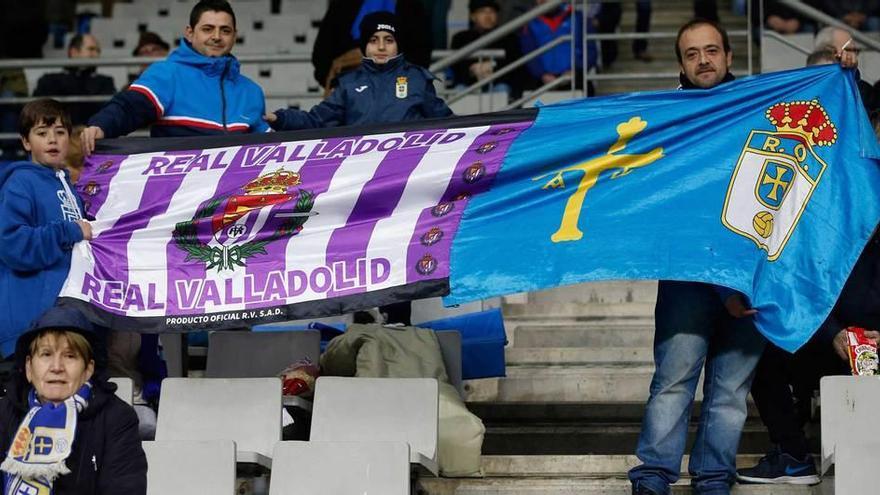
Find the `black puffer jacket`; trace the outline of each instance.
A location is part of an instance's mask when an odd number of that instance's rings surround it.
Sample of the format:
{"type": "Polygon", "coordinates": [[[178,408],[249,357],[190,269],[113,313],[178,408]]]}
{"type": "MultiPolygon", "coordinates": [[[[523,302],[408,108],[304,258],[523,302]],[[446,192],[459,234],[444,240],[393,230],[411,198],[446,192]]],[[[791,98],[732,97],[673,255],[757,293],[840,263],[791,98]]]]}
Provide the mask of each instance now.
{"type": "Polygon", "coordinates": [[[7,394],[0,402],[0,457],[5,458],[15,434],[28,409],[27,397],[30,387],[23,372],[25,359],[30,342],[40,329],[61,328],[83,334],[91,342],[95,355],[96,367],[92,379],[92,397],[86,409],[79,414],[72,451],[65,463],[71,472],[58,478],[53,485],[53,493],[57,495],[145,495],[147,463],[138,434],[138,420],[133,408],[115,396],[116,385],[106,381],[106,354],[91,326],[80,313],[72,309],[55,307],[37,321],[35,328],[19,338],[16,353],[16,373],[7,387],[7,394]]]}

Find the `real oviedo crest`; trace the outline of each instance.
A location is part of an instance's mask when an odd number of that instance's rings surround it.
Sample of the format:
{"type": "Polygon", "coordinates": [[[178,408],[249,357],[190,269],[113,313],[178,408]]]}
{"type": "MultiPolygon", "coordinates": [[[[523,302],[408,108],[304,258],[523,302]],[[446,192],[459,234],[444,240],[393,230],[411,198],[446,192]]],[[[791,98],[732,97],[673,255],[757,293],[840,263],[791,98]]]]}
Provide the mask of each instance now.
{"type": "Polygon", "coordinates": [[[313,214],[314,195],[311,191],[295,187],[301,184],[300,174],[282,169],[274,172],[265,174],[249,182],[233,193],[219,196],[202,203],[190,221],[178,223],[172,235],[178,248],[188,253],[185,261],[197,261],[205,264],[206,269],[229,270],[245,266],[247,258],[266,253],[265,246],[272,242],[299,234],[306,220],[313,214]]]}
{"type": "Polygon", "coordinates": [[[834,145],[837,139],[837,130],[818,100],[777,103],[766,111],[766,118],[776,127],[774,131],[752,130],[740,156],[729,186],[721,221],[729,229],[754,241],[758,247],[766,251],[769,261],[775,261],[782,253],[827,166],[817,151],[834,145]]]}

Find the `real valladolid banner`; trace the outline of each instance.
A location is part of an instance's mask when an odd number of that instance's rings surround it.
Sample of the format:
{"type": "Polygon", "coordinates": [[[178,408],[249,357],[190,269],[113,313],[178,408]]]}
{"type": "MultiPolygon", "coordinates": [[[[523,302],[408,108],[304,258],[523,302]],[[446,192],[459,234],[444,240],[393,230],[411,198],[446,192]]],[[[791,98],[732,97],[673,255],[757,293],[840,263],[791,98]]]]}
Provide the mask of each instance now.
{"type": "Polygon", "coordinates": [[[204,330],[337,314],[408,299],[442,296],[451,304],[487,297],[595,280],[624,279],[667,279],[709,282],[741,290],[758,310],[757,325],[774,342],[791,351],[803,344],[827,316],[851,268],[880,218],[876,202],[857,203],[857,199],[880,195],[877,142],[859,102],[852,75],[834,65],[751,77],[707,91],[667,91],[578,100],[536,109],[394,125],[278,133],[163,139],[132,138],[104,141],[88,161],[77,187],[93,220],[95,238],[74,248],[71,271],[60,296],[102,325],[150,332],[204,330]]]}

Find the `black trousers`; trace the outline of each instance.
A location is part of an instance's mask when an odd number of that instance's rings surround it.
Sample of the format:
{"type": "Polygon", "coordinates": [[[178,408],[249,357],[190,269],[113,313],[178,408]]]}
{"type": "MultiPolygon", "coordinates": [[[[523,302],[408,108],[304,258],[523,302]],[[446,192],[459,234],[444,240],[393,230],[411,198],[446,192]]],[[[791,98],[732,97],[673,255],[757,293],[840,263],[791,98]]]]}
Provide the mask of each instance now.
{"type": "Polygon", "coordinates": [[[810,409],[813,392],[819,388],[819,382],[822,376],[830,375],[849,374],[848,363],[839,358],[830,343],[813,339],[795,353],[791,354],[771,344],[767,346],[756,368],[756,374],[751,387],[751,393],[759,412],[762,421],[767,428],[771,441],[780,446],[782,451],[800,459],[808,453],[808,446],[803,427],[810,418],[810,409]]]}

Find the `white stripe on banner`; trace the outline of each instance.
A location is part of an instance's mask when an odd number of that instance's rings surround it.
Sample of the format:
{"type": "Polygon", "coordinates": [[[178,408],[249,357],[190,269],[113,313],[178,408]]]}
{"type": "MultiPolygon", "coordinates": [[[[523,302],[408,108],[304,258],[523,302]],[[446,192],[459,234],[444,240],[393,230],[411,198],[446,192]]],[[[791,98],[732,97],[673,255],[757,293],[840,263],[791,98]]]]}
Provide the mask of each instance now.
{"type": "Polygon", "coordinates": [[[461,157],[477,137],[488,130],[488,126],[467,129],[464,138],[447,144],[436,144],[431,147],[431,152],[424,157],[410,176],[400,201],[392,216],[381,220],[377,224],[369,243],[366,259],[385,258],[392,261],[391,277],[378,284],[368,284],[368,290],[376,290],[405,284],[407,276],[407,258],[409,243],[421,214],[425,208],[437,204],[448,187],[452,175],[461,157]]]}
{"type": "MultiPolygon", "coordinates": [[[[370,153],[345,158],[331,180],[327,191],[316,198],[313,210],[317,215],[309,219],[302,234],[293,237],[287,244],[287,271],[300,270],[309,275],[319,268],[327,265],[326,253],[331,236],[339,228],[345,225],[352,212],[366,182],[372,177],[388,152],[375,151],[370,153]]],[[[288,298],[289,303],[309,301],[324,298],[325,292],[316,292],[310,284],[308,288],[300,295],[294,298],[288,298]]],[[[394,137],[401,137],[404,133],[394,133],[381,135],[370,135],[371,139],[385,140],[394,137]]],[[[307,190],[308,177],[304,175],[302,179],[307,190]]]]}

